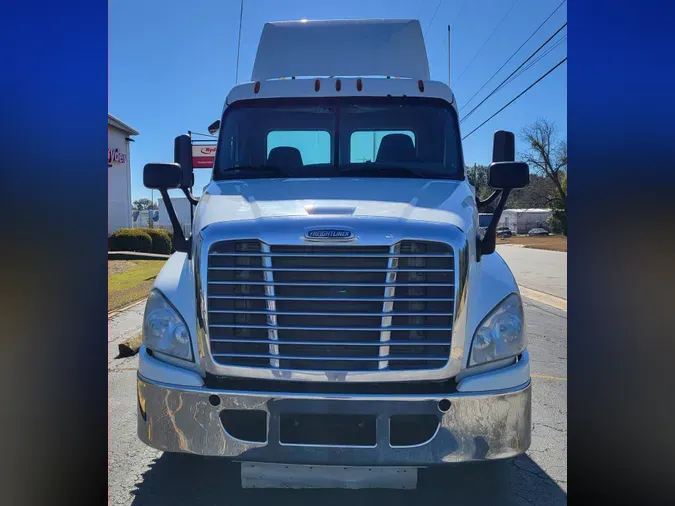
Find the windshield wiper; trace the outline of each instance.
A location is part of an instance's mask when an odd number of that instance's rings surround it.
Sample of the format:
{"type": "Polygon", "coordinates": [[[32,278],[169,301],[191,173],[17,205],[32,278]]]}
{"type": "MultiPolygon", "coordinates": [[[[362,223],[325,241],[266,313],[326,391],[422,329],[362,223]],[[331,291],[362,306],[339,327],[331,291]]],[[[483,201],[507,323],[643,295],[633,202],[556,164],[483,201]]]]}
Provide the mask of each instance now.
{"type": "Polygon", "coordinates": [[[219,175],[219,179],[237,179],[241,178],[248,179],[263,178],[286,177],[292,177],[292,174],[276,166],[245,166],[232,169],[222,170],[219,175]]]}
{"type": "Polygon", "coordinates": [[[374,164],[352,164],[338,167],[338,174],[351,174],[378,175],[384,177],[408,177],[428,179],[448,179],[448,177],[438,173],[418,170],[409,167],[385,166],[374,164]]]}

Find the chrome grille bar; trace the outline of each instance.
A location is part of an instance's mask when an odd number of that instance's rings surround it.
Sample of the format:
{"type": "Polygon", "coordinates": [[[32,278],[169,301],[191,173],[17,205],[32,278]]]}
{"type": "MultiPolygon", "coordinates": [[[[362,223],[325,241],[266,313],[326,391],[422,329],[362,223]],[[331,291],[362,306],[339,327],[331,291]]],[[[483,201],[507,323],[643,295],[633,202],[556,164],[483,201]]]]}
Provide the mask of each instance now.
{"type": "MultiPolygon", "coordinates": [[[[274,257],[311,257],[334,258],[345,257],[344,253],[283,253],[273,252],[269,254],[265,253],[245,252],[247,253],[228,253],[212,252],[209,256],[238,256],[261,257],[271,256],[274,257]]],[[[403,254],[399,255],[385,254],[359,253],[358,257],[367,258],[421,258],[451,258],[454,256],[450,254],[403,254]]]]}
{"type": "MultiPolygon", "coordinates": [[[[319,286],[338,287],[342,286],[349,287],[388,287],[392,288],[399,287],[425,287],[430,285],[448,287],[454,287],[454,283],[395,283],[397,271],[393,270],[387,273],[387,278],[394,279],[389,283],[352,283],[342,282],[338,283],[318,282],[275,282],[274,285],[279,286],[319,286]]],[[[259,282],[233,281],[210,281],[209,284],[218,285],[262,285],[267,286],[269,281],[259,282]]],[[[274,271],[265,271],[265,273],[269,272],[271,273],[274,271]]],[[[390,259],[391,262],[397,259],[390,259]]]]}
{"type": "MultiPolygon", "coordinates": [[[[379,269],[375,268],[332,268],[331,272],[349,272],[366,273],[375,272],[379,273],[395,271],[396,272],[427,272],[431,273],[444,272],[450,273],[455,271],[452,269],[443,269],[425,268],[419,269],[409,268],[395,269],[383,268],[379,269]]],[[[267,271],[292,272],[323,272],[325,269],[317,268],[307,268],[303,267],[295,268],[288,268],[272,267],[268,268],[262,267],[251,267],[247,269],[253,271],[267,271]]],[[[211,270],[236,271],[241,270],[241,268],[233,267],[220,267],[216,266],[208,268],[211,270]]],[[[385,259],[390,257],[381,257],[385,259]]],[[[445,257],[450,259],[453,257],[445,257]]]]}
{"type": "MultiPolygon", "coordinates": [[[[243,310],[209,310],[208,313],[219,314],[259,314],[263,315],[267,314],[301,316],[355,316],[378,317],[386,316],[390,313],[345,312],[293,312],[271,311],[243,310]]],[[[397,312],[395,316],[453,316],[453,312],[443,313],[437,312],[415,313],[397,312]]]]}
{"type": "MultiPolygon", "coordinates": [[[[361,302],[386,302],[390,298],[374,297],[359,298],[349,297],[286,297],[265,295],[267,296],[247,296],[248,299],[255,300],[273,300],[280,301],[284,300],[289,301],[339,301],[348,302],[352,301],[361,302]]],[[[396,301],[413,302],[446,302],[453,301],[453,298],[397,298],[396,301]]],[[[241,295],[211,295],[209,299],[241,299],[241,295]]]]}
{"type": "MultiPolygon", "coordinates": [[[[370,342],[340,341],[288,341],[286,340],[282,343],[290,345],[327,346],[341,346],[345,345],[354,346],[359,346],[382,347],[379,341],[370,342]]],[[[448,346],[447,342],[419,341],[414,341],[396,342],[390,341],[388,346],[448,346]]],[[[216,338],[212,338],[210,342],[231,343],[241,343],[241,339],[216,338]]],[[[269,339],[249,339],[245,343],[256,344],[269,344],[269,339]]],[[[371,360],[377,360],[375,357],[371,360]]]]}
{"type": "MultiPolygon", "coordinates": [[[[336,326],[331,327],[325,326],[283,326],[275,325],[274,330],[297,330],[320,331],[360,331],[365,332],[369,331],[383,333],[391,330],[391,320],[392,316],[386,316],[382,318],[382,327],[358,327],[336,326]],[[384,321],[388,318],[388,324],[384,321]]],[[[224,324],[212,324],[211,328],[232,328],[255,329],[270,329],[270,325],[224,324]]],[[[430,327],[420,326],[416,327],[404,326],[396,326],[394,330],[403,331],[410,331],[433,330],[450,331],[453,327],[430,327]]],[[[389,340],[380,338],[380,342],[385,342],[389,340]]]]}
{"type": "MultiPolygon", "coordinates": [[[[274,360],[302,360],[337,361],[347,361],[374,362],[378,361],[378,357],[362,357],[340,356],[315,356],[283,355],[235,353],[213,353],[214,357],[249,358],[260,358],[274,360]]],[[[405,361],[427,360],[440,361],[448,361],[448,356],[402,356],[390,358],[390,360],[405,361]]]]}

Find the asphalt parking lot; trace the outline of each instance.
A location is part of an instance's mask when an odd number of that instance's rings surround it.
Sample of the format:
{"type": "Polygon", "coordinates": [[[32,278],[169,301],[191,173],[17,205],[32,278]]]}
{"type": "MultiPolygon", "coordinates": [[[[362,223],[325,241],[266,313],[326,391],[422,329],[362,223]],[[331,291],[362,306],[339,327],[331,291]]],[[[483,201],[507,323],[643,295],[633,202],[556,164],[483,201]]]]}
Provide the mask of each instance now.
{"type": "MultiPolygon", "coordinates": [[[[260,490],[240,489],[239,465],[221,459],[162,453],[143,445],[136,437],[136,393],[135,386],[137,357],[115,359],[118,343],[140,329],[143,308],[142,304],[117,315],[109,321],[109,505],[254,505],[278,502],[296,505],[312,504],[331,505],[412,504],[424,501],[452,505],[473,504],[524,504],[550,505],[567,504],[567,312],[540,301],[545,299],[524,297],[533,382],[532,445],[526,454],[504,465],[473,464],[420,471],[417,491],[377,490],[260,490]]],[[[540,273],[517,251],[534,251],[521,248],[500,247],[499,251],[511,266],[518,281],[532,293],[539,292],[566,298],[566,274],[557,267],[564,258],[555,252],[537,252],[540,273]],[[524,274],[522,266],[529,266],[524,274]]]]}

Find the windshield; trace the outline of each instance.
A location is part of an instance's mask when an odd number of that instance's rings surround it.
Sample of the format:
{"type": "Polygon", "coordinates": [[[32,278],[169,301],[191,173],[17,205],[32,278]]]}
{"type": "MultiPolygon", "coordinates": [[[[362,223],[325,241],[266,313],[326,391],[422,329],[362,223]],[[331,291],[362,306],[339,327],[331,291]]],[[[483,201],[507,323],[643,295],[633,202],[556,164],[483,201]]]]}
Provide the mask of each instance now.
{"type": "Polygon", "coordinates": [[[214,179],[269,177],[411,177],[463,179],[463,167],[457,119],[454,110],[441,100],[416,98],[352,98],[338,99],[324,98],[319,100],[283,99],[265,99],[237,103],[226,111],[221,125],[218,150],[214,168],[214,179]]]}

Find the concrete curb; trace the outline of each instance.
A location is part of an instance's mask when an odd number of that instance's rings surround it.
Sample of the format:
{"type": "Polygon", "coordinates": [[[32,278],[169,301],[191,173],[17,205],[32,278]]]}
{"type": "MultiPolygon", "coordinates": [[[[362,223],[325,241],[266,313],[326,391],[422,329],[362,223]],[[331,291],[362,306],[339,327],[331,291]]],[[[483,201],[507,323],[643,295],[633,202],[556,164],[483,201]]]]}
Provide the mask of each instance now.
{"type": "Polygon", "coordinates": [[[127,251],[108,251],[108,260],[165,260],[171,257],[170,255],[147,253],[127,251]]]}
{"type": "Polygon", "coordinates": [[[140,300],[123,307],[114,311],[108,313],[108,319],[112,318],[118,314],[145,302],[147,299],[147,297],[144,297],[144,298],[140,300]]]}
{"type": "Polygon", "coordinates": [[[567,312],[567,300],[550,294],[519,285],[519,289],[522,296],[555,308],[565,312],[567,312]]]}

